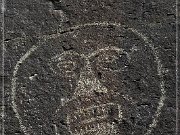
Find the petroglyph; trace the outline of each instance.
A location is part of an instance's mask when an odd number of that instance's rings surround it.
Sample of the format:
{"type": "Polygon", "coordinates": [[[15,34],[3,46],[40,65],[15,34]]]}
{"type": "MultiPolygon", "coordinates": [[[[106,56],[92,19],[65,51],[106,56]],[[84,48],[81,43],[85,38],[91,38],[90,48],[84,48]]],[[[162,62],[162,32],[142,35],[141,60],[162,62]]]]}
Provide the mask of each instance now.
{"type": "MultiPolygon", "coordinates": [[[[61,107],[57,109],[56,114],[60,111],[63,106],[67,115],[66,120],[70,133],[74,135],[79,134],[96,134],[101,135],[114,134],[118,134],[117,123],[120,123],[124,116],[123,109],[120,103],[115,102],[120,96],[127,101],[131,102],[132,105],[135,105],[137,101],[134,101],[132,97],[128,95],[121,95],[121,93],[113,93],[113,90],[105,87],[95,75],[91,63],[91,59],[96,56],[97,60],[97,64],[98,70],[101,70],[105,72],[120,72],[126,68],[124,65],[121,69],[114,68],[110,68],[111,64],[115,65],[114,67],[118,66],[117,60],[121,58],[121,56],[126,55],[128,60],[132,59],[131,58],[131,54],[126,53],[123,49],[110,45],[110,47],[100,48],[90,54],[86,55],[80,54],[74,52],[68,51],[54,57],[51,60],[50,66],[55,74],[63,75],[68,78],[70,83],[73,77],[77,78],[74,72],[78,65],[79,59],[84,59],[85,63],[83,67],[81,67],[81,71],[78,83],[72,98],[68,99],[65,97],[61,99],[61,107]],[[113,110],[114,114],[112,116],[111,111],[113,110]],[[104,54],[101,56],[98,54],[104,54]]],[[[162,65],[159,56],[158,52],[155,48],[150,40],[146,36],[134,29],[130,28],[126,30],[130,31],[142,39],[145,44],[150,48],[155,59],[157,66],[157,72],[160,79],[160,88],[161,96],[158,103],[157,109],[155,113],[152,118],[152,122],[144,135],[151,135],[152,129],[156,127],[162,108],[164,104],[165,96],[164,84],[162,72],[162,65]]],[[[19,123],[25,135],[31,135],[30,129],[32,127],[25,125],[18,108],[17,101],[17,85],[18,71],[20,67],[29,57],[31,55],[36,52],[39,48],[35,45],[18,61],[14,69],[12,83],[12,105],[17,118],[19,119],[19,123]]],[[[86,27],[99,26],[97,27],[112,26],[121,28],[121,23],[99,22],[95,22],[76,26],[69,28],[67,31],[80,29],[86,27]]],[[[45,35],[38,38],[44,38],[44,40],[53,39],[61,36],[61,33],[51,35],[45,35]]],[[[54,124],[55,131],[57,135],[59,134],[58,127],[54,124]]],[[[135,47],[131,49],[134,51],[140,49],[135,47]]],[[[28,78],[29,80],[34,79],[32,78],[28,78]]]]}
{"type": "MultiPolygon", "coordinates": [[[[121,109],[121,105],[113,102],[117,99],[116,94],[112,90],[108,90],[105,86],[103,86],[100,82],[95,76],[92,69],[91,64],[89,60],[92,56],[97,55],[101,56],[101,53],[103,53],[102,57],[98,57],[98,63],[102,63],[97,65],[99,67],[104,64],[110,63],[111,65],[116,63],[117,58],[116,54],[111,52],[114,51],[119,55],[123,53],[123,50],[113,46],[112,47],[104,48],[98,50],[87,56],[83,55],[81,55],[81,57],[85,58],[85,65],[81,71],[79,80],[73,96],[72,95],[72,99],[67,100],[65,104],[63,99],[62,105],[67,109],[67,117],[66,122],[67,120],[68,128],[69,132],[73,135],[98,134],[105,135],[109,134],[113,134],[117,132],[117,125],[113,123],[114,118],[115,119],[120,122],[123,115],[121,109]],[[77,104],[72,107],[72,102],[77,104]]],[[[112,70],[106,64],[106,68],[104,67],[101,69],[107,71],[112,70]]],[[[61,58],[58,58],[60,63],[63,58],[59,57],[61,58]]],[[[70,64],[66,62],[65,64],[70,64]]],[[[64,73],[68,74],[68,72],[64,73]]],[[[58,112],[57,110],[57,114],[58,116],[58,112]]],[[[70,53],[73,54],[73,52],[70,53]]]]}

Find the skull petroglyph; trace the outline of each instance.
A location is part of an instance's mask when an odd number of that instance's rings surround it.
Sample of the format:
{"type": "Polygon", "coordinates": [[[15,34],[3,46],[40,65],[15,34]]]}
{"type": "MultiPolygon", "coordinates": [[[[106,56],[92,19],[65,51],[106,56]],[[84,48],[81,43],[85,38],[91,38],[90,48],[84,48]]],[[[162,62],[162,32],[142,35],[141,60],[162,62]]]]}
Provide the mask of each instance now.
{"type": "MultiPolygon", "coordinates": [[[[84,67],[81,69],[79,79],[77,82],[77,85],[74,91],[73,95],[70,99],[62,98],[62,102],[61,107],[56,110],[56,115],[58,118],[58,112],[62,110],[66,112],[66,122],[68,131],[73,135],[111,135],[119,133],[118,128],[118,124],[120,123],[123,116],[122,110],[120,104],[116,102],[116,98],[120,98],[119,93],[117,93],[103,85],[96,76],[94,72],[91,63],[97,56],[97,68],[103,72],[121,72],[124,67],[119,70],[115,67],[118,66],[118,61],[121,55],[128,54],[119,48],[112,46],[114,47],[108,47],[95,51],[89,55],[86,56],[82,54],[78,54],[73,52],[69,53],[70,52],[64,52],[67,53],[53,58],[57,63],[58,68],[62,68],[66,69],[65,76],[70,78],[70,71],[74,77],[73,71],[75,68],[74,60],[67,60],[62,62],[64,56],[66,55],[70,56],[71,55],[78,55],[85,60],[84,67]]],[[[126,97],[128,96],[121,95],[121,97],[126,97]]],[[[58,131],[55,132],[58,135],[58,131]]]]}

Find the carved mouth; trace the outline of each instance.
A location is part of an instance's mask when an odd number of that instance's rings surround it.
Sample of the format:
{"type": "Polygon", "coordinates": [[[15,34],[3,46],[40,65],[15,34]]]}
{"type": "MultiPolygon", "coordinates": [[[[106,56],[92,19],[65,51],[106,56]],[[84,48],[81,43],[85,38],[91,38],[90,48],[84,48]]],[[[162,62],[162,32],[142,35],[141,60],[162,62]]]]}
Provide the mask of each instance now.
{"type": "Polygon", "coordinates": [[[105,104],[101,104],[97,106],[92,106],[85,108],[81,108],[75,111],[74,111],[67,116],[68,126],[69,124],[69,129],[73,134],[74,135],[78,135],[91,134],[95,134],[99,132],[103,133],[101,132],[111,132],[109,131],[113,128],[112,125],[114,119],[119,117],[119,107],[117,104],[111,103],[107,103],[105,104]]]}

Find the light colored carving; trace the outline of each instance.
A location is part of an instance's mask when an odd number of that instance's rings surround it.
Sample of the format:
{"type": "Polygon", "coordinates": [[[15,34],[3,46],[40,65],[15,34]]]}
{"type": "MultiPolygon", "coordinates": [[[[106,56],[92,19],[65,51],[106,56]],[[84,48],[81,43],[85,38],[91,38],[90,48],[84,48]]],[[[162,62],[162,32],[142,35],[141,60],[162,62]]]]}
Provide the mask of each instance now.
{"type": "MultiPolygon", "coordinates": [[[[80,135],[93,134],[102,135],[115,134],[118,129],[117,130],[117,125],[112,121],[111,123],[110,118],[109,110],[113,109],[117,109],[112,111],[117,114],[114,114],[116,115],[111,117],[119,121],[120,123],[121,119],[122,121],[123,115],[120,104],[114,103],[113,99],[110,99],[114,96],[120,95],[119,93],[115,93],[111,90],[109,90],[104,86],[100,83],[100,82],[96,77],[93,70],[92,69],[90,59],[92,60],[93,57],[97,55],[99,56],[102,54],[101,58],[98,57],[98,61],[100,64],[100,62],[104,63],[109,62],[110,64],[114,64],[120,55],[124,53],[123,49],[114,46],[103,48],[97,50],[92,53],[87,55],[87,56],[78,54],[80,55],[79,56],[85,59],[85,63],[84,67],[81,71],[79,80],[77,84],[77,86],[73,95],[71,99],[67,99],[65,103],[63,98],[63,107],[67,108],[67,123],[69,132],[73,135],[80,135]],[[76,109],[72,109],[68,110],[68,106],[71,106],[71,102],[75,101],[76,99],[78,101],[79,106],[74,106],[72,107],[76,109]],[[103,95],[102,96],[98,96],[95,94],[99,93],[103,95]],[[79,101],[78,98],[82,98],[79,101]],[[114,51],[115,53],[112,52],[114,51]]],[[[122,95],[123,98],[133,103],[134,103],[132,99],[126,95],[122,95]]],[[[110,71],[108,67],[104,70],[110,71]]],[[[116,70],[111,70],[111,71],[116,72],[118,71],[116,70]]],[[[100,65],[95,65],[98,66],[102,66],[100,65]]],[[[57,59],[61,60],[61,58],[57,59]]]]}
{"type": "MultiPolygon", "coordinates": [[[[160,85],[161,97],[158,104],[159,104],[156,111],[151,124],[150,124],[148,129],[145,135],[150,135],[152,131],[152,129],[156,127],[158,120],[159,115],[160,117],[162,107],[164,106],[165,94],[166,92],[164,88],[164,84],[162,72],[163,72],[161,61],[159,57],[158,51],[156,49],[150,40],[144,35],[136,30],[132,28],[130,28],[126,29],[132,32],[137,35],[144,40],[144,41],[149,47],[151,49],[156,61],[157,65],[157,71],[161,81],[160,85]]],[[[18,107],[15,100],[16,98],[16,92],[17,78],[17,74],[20,66],[36,49],[37,51],[38,46],[34,45],[24,56],[23,55],[20,59],[16,64],[13,72],[12,85],[12,106],[17,118],[18,118],[20,126],[25,135],[30,135],[30,131],[29,133],[31,127],[26,127],[23,122],[23,120],[20,115],[17,108],[19,108],[18,107]]],[[[93,22],[95,23],[90,23],[79,25],[69,28],[69,30],[75,30],[80,29],[84,27],[99,26],[99,27],[108,26],[114,26],[118,28],[123,26],[119,23],[105,22],[93,22]]],[[[48,35],[44,35],[38,38],[41,39],[47,40],[49,39],[53,39],[61,36],[60,32],[56,34],[48,35]]],[[[73,100],[73,98],[71,99],[67,99],[67,101],[63,102],[63,105],[73,100]]],[[[99,129],[103,129],[101,128],[103,124],[97,123],[98,130],[99,129]]],[[[93,53],[87,57],[90,57],[97,54],[97,52],[93,53]]],[[[99,130],[97,133],[103,135],[102,131],[99,130]]],[[[126,98],[130,100],[132,99],[124,95],[125,99],[126,98]]],[[[112,123],[110,129],[112,129],[113,125],[112,123]]],[[[95,81],[98,85],[98,81],[95,80],[95,81]]],[[[68,118],[67,117],[67,122],[70,123],[68,120],[68,118]]],[[[15,40],[19,40],[18,37],[17,39],[13,39],[15,40]]],[[[77,95],[79,95],[78,91],[77,93],[76,91],[77,95]]],[[[100,51],[104,51],[102,50],[97,50],[100,51]]],[[[79,83],[82,84],[83,84],[83,82],[79,83]]],[[[119,116],[122,117],[122,115],[119,116]]],[[[83,130],[80,131],[83,132],[83,130]]],[[[58,133],[55,134],[58,135],[58,133]]],[[[107,90],[102,90],[105,91],[107,90]]]]}

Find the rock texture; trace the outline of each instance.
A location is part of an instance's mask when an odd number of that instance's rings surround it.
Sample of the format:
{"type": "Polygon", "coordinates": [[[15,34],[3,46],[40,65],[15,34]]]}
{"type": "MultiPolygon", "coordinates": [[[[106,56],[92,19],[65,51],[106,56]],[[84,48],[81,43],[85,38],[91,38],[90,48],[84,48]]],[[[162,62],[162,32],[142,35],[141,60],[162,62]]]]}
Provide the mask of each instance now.
{"type": "Polygon", "coordinates": [[[5,23],[5,108],[5,135],[54,135],[85,134],[89,135],[93,134],[104,135],[114,134],[121,135],[174,135],[176,119],[175,63],[176,23],[175,1],[165,0],[76,0],[33,0],[29,1],[25,0],[6,0],[5,23]]]}

